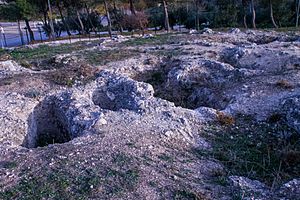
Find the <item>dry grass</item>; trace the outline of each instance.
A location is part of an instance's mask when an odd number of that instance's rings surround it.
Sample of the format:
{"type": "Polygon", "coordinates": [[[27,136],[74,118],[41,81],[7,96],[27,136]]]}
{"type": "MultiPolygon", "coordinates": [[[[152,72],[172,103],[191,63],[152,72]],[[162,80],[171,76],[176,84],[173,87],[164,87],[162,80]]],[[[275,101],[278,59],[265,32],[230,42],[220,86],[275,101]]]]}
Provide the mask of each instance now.
{"type": "Polygon", "coordinates": [[[218,122],[222,125],[229,126],[233,125],[235,122],[235,121],[234,117],[231,116],[224,113],[225,112],[217,111],[217,118],[218,122]]]}
{"type": "Polygon", "coordinates": [[[69,87],[73,85],[76,81],[79,81],[83,83],[83,84],[94,78],[96,73],[98,72],[97,69],[89,65],[83,64],[81,65],[78,66],[80,67],[67,67],[60,70],[54,71],[50,76],[50,80],[56,83],[56,84],[69,86],[69,87]]]}
{"type": "Polygon", "coordinates": [[[276,87],[284,89],[293,89],[294,88],[293,85],[286,80],[282,79],[283,80],[280,80],[275,83],[276,87]]]}

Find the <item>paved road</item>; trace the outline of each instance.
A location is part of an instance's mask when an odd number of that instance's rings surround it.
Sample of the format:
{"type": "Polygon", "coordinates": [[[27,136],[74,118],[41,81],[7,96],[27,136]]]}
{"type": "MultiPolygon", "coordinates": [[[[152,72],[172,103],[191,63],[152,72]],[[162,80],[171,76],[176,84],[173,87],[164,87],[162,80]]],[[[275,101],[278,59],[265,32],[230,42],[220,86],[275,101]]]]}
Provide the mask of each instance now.
{"type": "MultiPolygon", "coordinates": [[[[3,27],[5,35],[5,43],[3,34],[0,33],[0,49],[2,46],[9,47],[22,46],[21,39],[20,34],[19,34],[17,22],[0,22],[0,26],[3,27]]],[[[33,33],[34,31],[34,36],[36,41],[46,40],[49,39],[43,32],[41,34],[38,30],[38,22],[32,22],[30,23],[33,33]]],[[[24,28],[26,27],[24,22],[21,22],[21,27],[23,34],[23,40],[25,44],[28,44],[28,40],[26,35],[26,31],[24,28]]],[[[60,36],[67,36],[67,32],[63,32],[60,36]]],[[[108,34],[108,32],[101,32],[100,35],[108,34]]],[[[154,30],[154,28],[150,28],[147,30],[154,30]]],[[[78,33],[74,32],[73,34],[74,36],[78,33]]],[[[114,32],[115,35],[118,32],[114,32]]]]}
{"type": "MultiPolygon", "coordinates": [[[[21,40],[20,33],[19,35],[18,27],[16,22],[0,22],[0,26],[2,26],[4,30],[6,43],[5,45],[3,34],[0,34],[0,49],[2,46],[11,47],[20,46],[22,45],[21,40]]],[[[30,23],[33,33],[34,31],[34,36],[36,41],[46,40],[49,39],[46,35],[46,34],[38,32],[37,23],[32,22],[31,25],[30,23]]],[[[23,34],[23,39],[26,45],[27,43],[28,45],[27,35],[26,37],[25,23],[21,23],[22,30],[23,34]]],[[[61,34],[62,38],[64,36],[68,36],[66,32],[62,32],[61,34]]],[[[100,35],[108,34],[108,32],[101,32],[100,35]]],[[[74,32],[73,35],[76,35],[77,33],[78,32],[74,32]]],[[[72,39],[72,41],[77,41],[76,39],[72,39]]]]}
{"type": "MultiPolygon", "coordinates": [[[[22,45],[20,35],[18,31],[18,27],[16,22],[0,22],[0,26],[2,26],[4,30],[6,42],[7,47],[18,46],[22,45]]],[[[41,40],[41,38],[44,40],[49,38],[43,33],[40,34],[38,31],[37,24],[37,23],[32,22],[31,25],[36,40],[41,40]]],[[[28,43],[26,35],[25,27],[25,23],[21,23],[21,26],[23,34],[23,39],[25,43],[28,43]]],[[[4,38],[3,34],[1,34],[1,38],[3,43],[4,43],[4,38]]],[[[1,47],[1,42],[0,45],[1,47]]]]}

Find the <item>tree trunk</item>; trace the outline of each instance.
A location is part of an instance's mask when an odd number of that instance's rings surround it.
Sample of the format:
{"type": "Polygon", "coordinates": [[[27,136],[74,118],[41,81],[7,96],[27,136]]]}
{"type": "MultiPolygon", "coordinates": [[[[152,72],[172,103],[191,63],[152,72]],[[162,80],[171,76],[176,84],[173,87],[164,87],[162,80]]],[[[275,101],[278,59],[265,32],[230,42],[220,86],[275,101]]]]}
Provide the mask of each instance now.
{"type": "Polygon", "coordinates": [[[77,29],[78,27],[77,31],[79,32],[80,35],[81,33],[81,29],[80,25],[76,20],[75,18],[70,16],[70,12],[67,13],[69,19],[71,19],[74,23],[75,24],[76,24],[77,29]]]}
{"type": "Polygon", "coordinates": [[[248,4],[247,6],[248,2],[249,1],[243,0],[242,0],[242,4],[243,12],[244,16],[243,14],[243,20],[244,28],[248,29],[247,20],[247,10],[248,4]]]}
{"type": "Polygon", "coordinates": [[[104,0],[104,5],[105,9],[108,22],[108,30],[110,38],[112,38],[112,28],[110,27],[112,27],[111,23],[110,14],[108,8],[107,2],[108,1],[104,0]]]}
{"type": "Polygon", "coordinates": [[[300,26],[299,25],[299,19],[300,15],[299,17],[300,13],[300,0],[298,0],[297,8],[296,13],[296,27],[300,26]]]}
{"type": "Polygon", "coordinates": [[[200,30],[200,26],[199,11],[199,0],[195,0],[196,12],[196,30],[200,31],[198,30],[200,30]]]}
{"type": "Polygon", "coordinates": [[[248,29],[247,22],[247,14],[245,12],[243,19],[244,26],[247,30],[248,29]]]}
{"type": "Polygon", "coordinates": [[[92,31],[95,32],[96,32],[96,29],[91,19],[89,10],[87,5],[85,2],[85,7],[87,14],[88,20],[92,28],[92,31]]]}
{"type": "Polygon", "coordinates": [[[44,25],[47,26],[48,26],[47,17],[47,11],[44,11],[43,14],[44,25]]]}
{"type": "Polygon", "coordinates": [[[136,15],[135,6],[134,8],[133,0],[129,0],[130,6],[130,10],[133,15],[136,15]]]}
{"type": "Polygon", "coordinates": [[[76,12],[77,16],[80,26],[83,36],[85,33],[84,25],[81,19],[81,17],[79,12],[76,8],[76,12]]]}
{"type": "Polygon", "coordinates": [[[30,39],[30,41],[34,41],[35,40],[33,31],[32,30],[30,26],[29,21],[26,17],[24,20],[26,24],[26,27],[28,31],[30,39]]]}
{"type": "Polygon", "coordinates": [[[270,15],[273,26],[274,26],[277,30],[278,26],[275,21],[274,19],[273,10],[272,0],[269,0],[270,10],[270,15]]]}
{"type": "Polygon", "coordinates": [[[24,42],[23,33],[21,29],[20,21],[18,20],[17,19],[18,29],[21,41],[21,44],[24,45],[24,42]]]}
{"type": "Polygon", "coordinates": [[[50,0],[48,0],[49,15],[49,20],[51,31],[50,32],[50,36],[49,34],[50,38],[56,39],[55,38],[55,34],[53,20],[52,11],[51,7],[50,0]]]}
{"type": "Polygon", "coordinates": [[[140,25],[140,28],[142,32],[142,36],[143,35],[145,34],[145,31],[142,23],[140,19],[137,15],[137,13],[134,6],[133,0],[129,0],[131,13],[136,17],[137,17],[139,25],[140,25]]]}
{"type": "Polygon", "coordinates": [[[114,9],[113,10],[117,23],[119,27],[120,34],[122,35],[123,33],[123,28],[121,22],[121,20],[117,13],[117,10],[116,1],[114,0],[113,5],[114,9]]]}
{"type": "Polygon", "coordinates": [[[255,30],[256,28],[256,13],[254,5],[254,0],[251,0],[251,5],[252,19],[252,25],[255,30]]]}
{"type": "Polygon", "coordinates": [[[61,6],[59,5],[59,1],[57,1],[57,7],[59,11],[62,21],[63,24],[65,29],[66,29],[67,34],[70,36],[71,36],[70,30],[68,25],[65,20],[65,18],[62,12],[61,6]]]}
{"type": "Polygon", "coordinates": [[[165,19],[165,28],[167,31],[168,33],[170,31],[170,27],[169,20],[168,11],[167,4],[165,0],[163,0],[164,13],[165,19]]]}

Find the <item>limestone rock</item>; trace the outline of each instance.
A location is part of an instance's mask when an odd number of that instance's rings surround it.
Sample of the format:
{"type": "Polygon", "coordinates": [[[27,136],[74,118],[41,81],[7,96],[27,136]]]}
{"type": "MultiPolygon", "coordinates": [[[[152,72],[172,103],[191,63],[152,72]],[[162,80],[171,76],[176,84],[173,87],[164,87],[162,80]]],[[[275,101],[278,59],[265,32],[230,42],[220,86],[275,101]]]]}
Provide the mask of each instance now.
{"type": "Polygon", "coordinates": [[[300,134],[300,98],[299,96],[296,96],[289,98],[282,101],[282,110],[283,112],[286,116],[286,120],[289,126],[293,128],[300,134]]]}

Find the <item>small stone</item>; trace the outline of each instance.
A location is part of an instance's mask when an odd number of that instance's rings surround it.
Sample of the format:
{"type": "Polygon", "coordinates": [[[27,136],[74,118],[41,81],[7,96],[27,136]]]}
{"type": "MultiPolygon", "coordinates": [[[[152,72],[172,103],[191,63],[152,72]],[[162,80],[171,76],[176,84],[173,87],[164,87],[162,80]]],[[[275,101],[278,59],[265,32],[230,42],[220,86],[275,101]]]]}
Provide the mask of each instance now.
{"type": "Polygon", "coordinates": [[[167,137],[170,137],[175,134],[171,131],[166,131],[165,134],[167,137]]]}
{"type": "Polygon", "coordinates": [[[102,125],[106,125],[107,124],[107,120],[106,120],[103,118],[101,118],[101,120],[100,118],[98,122],[102,125]]]}

